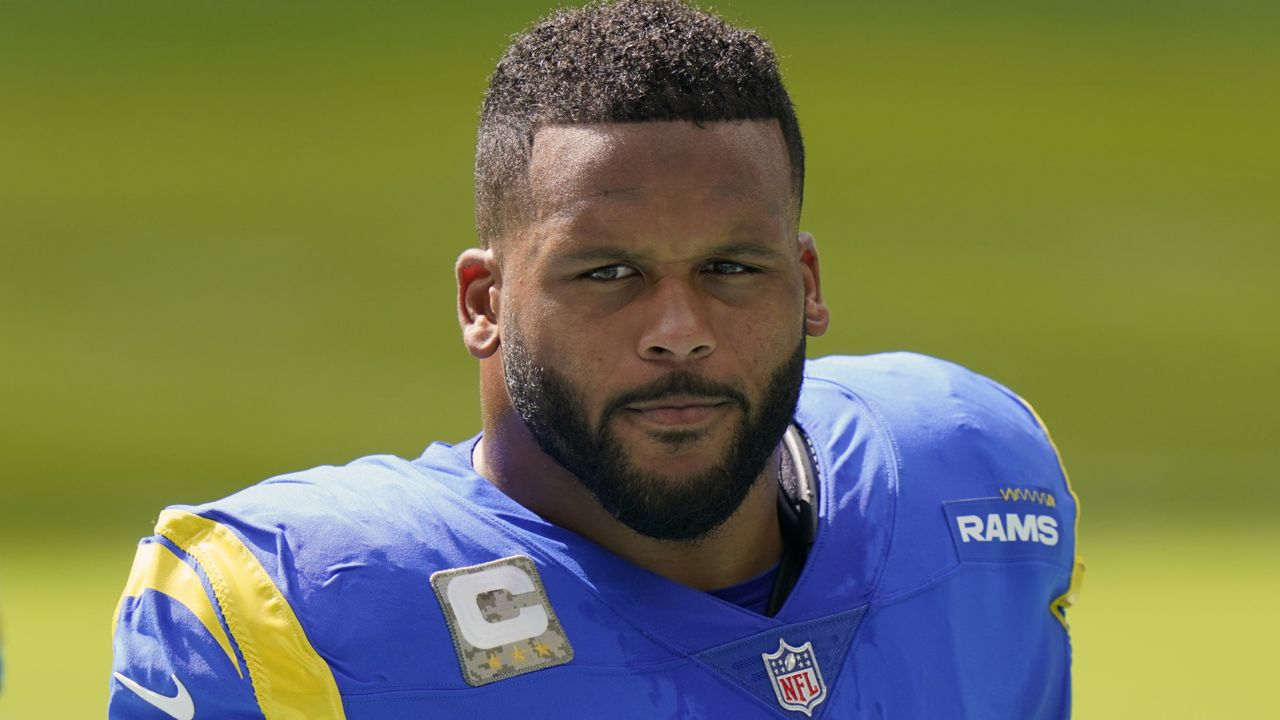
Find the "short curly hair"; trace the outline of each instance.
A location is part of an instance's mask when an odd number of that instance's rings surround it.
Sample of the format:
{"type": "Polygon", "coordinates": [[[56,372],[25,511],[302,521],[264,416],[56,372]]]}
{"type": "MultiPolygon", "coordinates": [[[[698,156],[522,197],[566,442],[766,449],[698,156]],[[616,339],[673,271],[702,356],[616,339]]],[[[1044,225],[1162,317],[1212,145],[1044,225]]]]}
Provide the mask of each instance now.
{"type": "Polygon", "coordinates": [[[789,158],[797,211],[803,195],[804,149],[797,118],[771,46],[755,31],[734,27],[719,17],[673,0],[618,0],[555,12],[512,40],[489,80],[478,131],[475,168],[475,207],[477,228],[482,244],[487,247],[527,214],[529,201],[528,170],[535,131],[544,125],[682,120],[695,122],[774,119],[779,122],[789,158]]]}

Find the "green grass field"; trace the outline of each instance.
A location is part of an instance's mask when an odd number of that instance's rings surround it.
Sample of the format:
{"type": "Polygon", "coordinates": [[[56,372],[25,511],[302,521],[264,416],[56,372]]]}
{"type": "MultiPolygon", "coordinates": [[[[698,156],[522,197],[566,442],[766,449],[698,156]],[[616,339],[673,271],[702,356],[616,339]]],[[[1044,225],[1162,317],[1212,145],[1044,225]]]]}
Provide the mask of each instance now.
{"type": "MultiPolygon", "coordinates": [[[[101,715],[109,676],[109,619],[137,540],[166,503],[208,501],[275,473],[375,452],[415,455],[428,440],[466,438],[478,427],[474,366],[456,338],[451,261],[470,243],[471,142],[484,81],[507,36],[546,10],[544,3],[500,2],[441,10],[417,3],[127,3],[0,3],[0,489],[0,598],[5,666],[0,718],[77,718],[101,715]]],[[[1053,430],[1084,504],[1085,590],[1073,618],[1078,718],[1278,717],[1268,682],[1280,633],[1274,610],[1280,553],[1280,320],[1280,135],[1280,5],[1240,0],[1210,4],[1094,0],[1033,8],[1007,1],[720,3],[728,17],[762,28],[779,49],[805,131],[810,164],[803,226],[817,235],[834,326],[812,354],[912,349],[954,359],[1003,381],[1034,402],[1053,430]]]]}

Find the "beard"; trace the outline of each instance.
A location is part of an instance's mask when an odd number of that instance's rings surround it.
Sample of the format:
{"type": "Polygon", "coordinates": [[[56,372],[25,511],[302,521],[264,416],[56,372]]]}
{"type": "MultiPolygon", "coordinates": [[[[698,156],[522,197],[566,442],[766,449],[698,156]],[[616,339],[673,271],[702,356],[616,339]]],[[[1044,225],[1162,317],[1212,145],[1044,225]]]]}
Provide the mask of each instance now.
{"type": "MultiPolygon", "coordinates": [[[[507,323],[503,339],[503,367],[507,388],[515,409],[543,451],[576,477],[610,515],[640,535],[661,540],[696,541],[707,537],[735,513],[758,480],[795,413],[802,383],[805,357],[805,333],[792,353],[773,370],[757,407],[738,389],[686,371],[674,371],[657,380],[607,399],[597,425],[591,428],[583,395],[567,376],[537,362],[512,322],[507,323]],[[614,420],[631,404],[676,396],[727,399],[738,411],[739,419],[721,457],[701,471],[680,478],[647,472],[636,466],[612,428],[614,420]]],[[[701,440],[703,433],[692,429],[648,433],[673,451],[701,440]]]]}

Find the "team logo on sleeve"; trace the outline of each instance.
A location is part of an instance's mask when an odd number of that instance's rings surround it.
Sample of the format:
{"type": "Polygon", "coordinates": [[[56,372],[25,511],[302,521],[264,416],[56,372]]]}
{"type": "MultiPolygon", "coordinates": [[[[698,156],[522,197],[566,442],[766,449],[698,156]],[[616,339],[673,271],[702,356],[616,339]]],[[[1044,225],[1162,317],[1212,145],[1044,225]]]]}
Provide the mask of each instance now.
{"type": "Polygon", "coordinates": [[[810,641],[798,647],[792,646],[780,638],[778,650],[773,653],[763,653],[762,658],[780,706],[788,710],[800,712],[811,717],[815,707],[826,699],[827,690],[810,641]]]}
{"type": "Polygon", "coordinates": [[[463,676],[469,685],[479,686],[536,670],[567,663],[573,658],[573,649],[553,610],[534,563],[526,556],[513,556],[479,565],[436,572],[430,580],[451,632],[463,676]]]}
{"type": "Polygon", "coordinates": [[[1004,489],[998,497],[943,502],[943,509],[960,561],[994,562],[1028,560],[1040,560],[1070,564],[1070,542],[1064,542],[1064,528],[1053,495],[1046,492],[1020,489],[1004,489]]]}

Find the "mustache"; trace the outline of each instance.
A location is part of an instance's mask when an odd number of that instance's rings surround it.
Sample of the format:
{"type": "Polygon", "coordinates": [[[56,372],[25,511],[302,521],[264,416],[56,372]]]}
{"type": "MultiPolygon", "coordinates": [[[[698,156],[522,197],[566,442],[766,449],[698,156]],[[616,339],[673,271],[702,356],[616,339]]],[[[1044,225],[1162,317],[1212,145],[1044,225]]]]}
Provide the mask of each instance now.
{"type": "Polygon", "coordinates": [[[634,403],[656,401],[671,397],[701,397],[711,399],[726,399],[745,409],[749,407],[749,402],[743,393],[731,385],[714,381],[687,371],[680,371],[670,373],[639,387],[624,392],[614,397],[607,403],[604,414],[605,419],[622,410],[627,406],[634,403]]]}

